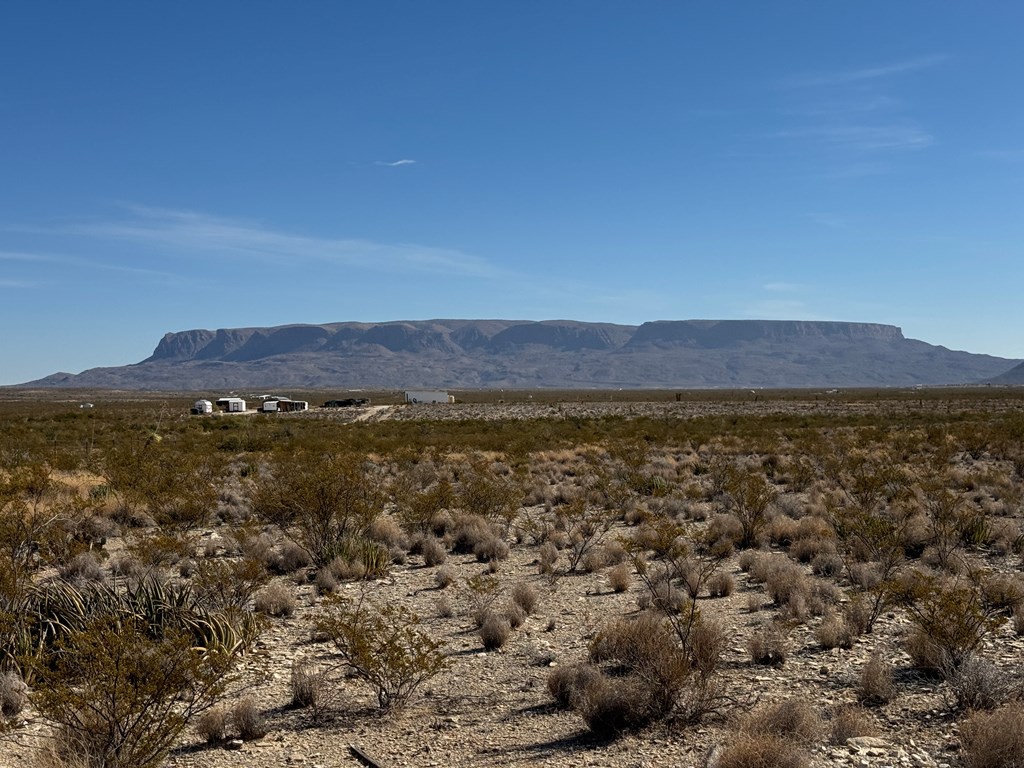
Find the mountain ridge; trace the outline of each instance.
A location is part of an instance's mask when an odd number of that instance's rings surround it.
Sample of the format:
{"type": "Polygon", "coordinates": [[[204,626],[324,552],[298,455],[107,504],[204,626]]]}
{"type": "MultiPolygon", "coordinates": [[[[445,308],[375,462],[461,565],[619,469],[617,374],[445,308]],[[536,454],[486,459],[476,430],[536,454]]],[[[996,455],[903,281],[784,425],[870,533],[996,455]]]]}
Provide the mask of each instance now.
{"type": "Polygon", "coordinates": [[[633,325],[565,320],[436,319],[415,321],[351,322],[192,330],[166,333],[148,358],[128,366],[90,369],[79,374],[58,373],[27,384],[38,386],[91,387],[130,389],[194,389],[285,386],[314,388],[331,387],[571,387],[688,388],[939,385],[976,383],[1005,375],[1021,361],[952,350],[905,337],[899,327],[885,324],[826,321],[751,320],[659,320],[633,325]]]}

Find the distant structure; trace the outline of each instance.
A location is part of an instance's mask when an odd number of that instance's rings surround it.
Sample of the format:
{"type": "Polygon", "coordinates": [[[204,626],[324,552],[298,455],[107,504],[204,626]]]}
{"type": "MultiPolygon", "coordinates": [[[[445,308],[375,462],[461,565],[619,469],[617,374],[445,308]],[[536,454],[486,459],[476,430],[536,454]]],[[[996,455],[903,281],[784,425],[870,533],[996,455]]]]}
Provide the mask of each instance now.
{"type": "Polygon", "coordinates": [[[412,404],[423,404],[454,403],[456,399],[446,391],[440,390],[412,390],[405,392],[405,402],[412,404]]]}
{"type": "Polygon", "coordinates": [[[266,413],[293,412],[304,411],[308,410],[308,401],[302,401],[292,400],[288,398],[278,398],[274,399],[267,399],[261,404],[260,411],[266,413]]]}
{"type": "Polygon", "coordinates": [[[201,399],[196,401],[191,410],[192,415],[196,415],[213,414],[213,403],[210,401],[205,399],[201,399]]]}
{"type": "Polygon", "coordinates": [[[239,413],[247,411],[246,400],[236,397],[223,397],[216,400],[216,405],[225,412],[232,413],[239,413]]]}
{"type": "Polygon", "coordinates": [[[325,408],[334,408],[359,407],[369,405],[370,400],[366,398],[346,398],[326,401],[323,406],[325,408]]]}

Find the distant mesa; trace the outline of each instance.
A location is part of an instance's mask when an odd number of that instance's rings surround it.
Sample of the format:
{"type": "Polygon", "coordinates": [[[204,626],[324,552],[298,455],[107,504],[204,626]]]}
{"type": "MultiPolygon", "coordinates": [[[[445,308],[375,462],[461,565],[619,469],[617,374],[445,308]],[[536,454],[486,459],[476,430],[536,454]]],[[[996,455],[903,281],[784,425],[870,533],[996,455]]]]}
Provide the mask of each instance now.
{"type": "Polygon", "coordinates": [[[637,326],[564,320],[438,320],[371,323],[348,322],[209,330],[199,329],[165,334],[150,357],[132,366],[90,369],[79,374],[59,373],[28,384],[33,386],[167,390],[195,390],[284,387],[297,388],[658,388],[871,387],[958,385],[987,382],[1024,385],[1023,361],[957,351],[907,338],[897,326],[870,323],[760,320],[660,320],[637,326]]]}

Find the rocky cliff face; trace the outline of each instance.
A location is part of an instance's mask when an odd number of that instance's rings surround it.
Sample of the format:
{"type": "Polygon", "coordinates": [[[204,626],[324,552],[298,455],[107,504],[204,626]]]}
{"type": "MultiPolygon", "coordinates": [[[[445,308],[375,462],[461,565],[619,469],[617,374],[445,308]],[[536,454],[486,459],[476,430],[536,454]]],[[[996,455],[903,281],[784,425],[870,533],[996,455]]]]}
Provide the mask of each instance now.
{"type": "Polygon", "coordinates": [[[150,357],[133,367],[94,369],[77,375],[56,374],[33,385],[153,389],[203,389],[223,387],[463,387],[742,387],[893,386],[973,383],[1003,374],[1018,361],[953,351],[904,337],[900,329],[889,325],[835,322],[740,320],[655,321],[636,326],[571,321],[435,320],[379,323],[348,323],[191,331],[165,334],[150,357]]]}

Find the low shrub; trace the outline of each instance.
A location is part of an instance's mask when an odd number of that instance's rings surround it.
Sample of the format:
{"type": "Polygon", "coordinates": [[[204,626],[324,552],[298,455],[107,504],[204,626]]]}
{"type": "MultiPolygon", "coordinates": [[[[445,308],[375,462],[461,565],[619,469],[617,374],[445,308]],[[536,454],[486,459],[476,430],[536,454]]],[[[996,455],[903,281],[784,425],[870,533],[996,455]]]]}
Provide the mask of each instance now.
{"type": "Polygon", "coordinates": [[[419,629],[419,617],[400,604],[389,604],[376,608],[365,605],[353,606],[339,600],[336,608],[318,620],[316,626],[318,632],[331,641],[354,676],[373,688],[382,709],[401,710],[422,684],[447,668],[449,663],[438,642],[419,629]]]}
{"type": "Polygon", "coordinates": [[[565,709],[575,708],[580,699],[581,694],[590,686],[598,683],[601,679],[601,672],[593,664],[582,663],[556,667],[549,675],[547,681],[547,689],[559,707],[565,709]]]}
{"type": "Polygon", "coordinates": [[[708,592],[711,597],[726,597],[732,594],[735,588],[735,579],[731,574],[721,571],[712,575],[709,579],[707,583],[708,592]]]}
{"type": "Polygon", "coordinates": [[[960,738],[963,750],[963,759],[967,768],[1018,768],[1024,764],[1024,705],[1015,702],[994,712],[979,712],[972,715],[960,726],[960,738]]]}
{"type": "Polygon", "coordinates": [[[221,744],[227,740],[229,728],[229,717],[227,709],[221,705],[207,710],[197,719],[196,730],[199,736],[208,744],[221,744]]]}
{"type": "Polygon", "coordinates": [[[531,585],[525,582],[519,582],[513,587],[511,596],[514,603],[520,606],[527,615],[534,613],[539,602],[539,596],[536,589],[531,585]]]}
{"type": "Polygon", "coordinates": [[[627,564],[621,563],[610,570],[607,577],[609,585],[615,593],[622,593],[628,590],[632,581],[632,575],[631,570],[627,564]]]}
{"type": "Polygon", "coordinates": [[[946,678],[952,705],[962,710],[992,710],[1014,699],[1019,699],[1024,690],[1020,676],[998,667],[989,661],[977,658],[972,658],[962,663],[959,668],[949,671],[946,678]]]}
{"type": "Polygon", "coordinates": [[[782,666],[785,662],[788,655],[788,642],[786,637],[776,625],[768,623],[764,625],[753,633],[748,643],[748,647],[753,663],[769,666],[782,666]]]}
{"type": "Polygon", "coordinates": [[[831,721],[829,739],[831,744],[839,746],[844,745],[849,738],[868,736],[874,736],[878,734],[878,728],[868,712],[858,706],[842,706],[834,714],[831,721]]]}
{"type": "Polygon", "coordinates": [[[488,613],[484,619],[479,629],[480,638],[486,650],[497,650],[505,645],[511,633],[511,626],[509,621],[506,617],[493,613],[488,613]]]}
{"type": "Polygon", "coordinates": [[[863,705],[876,706],[886,704],[896,696],[896,688],[893,681],[893,671],[891,665],[886,662],[877,654],[873,654],[862,668],[856,691],[857,698],[863,705]]]}
{"type": "Polygon", "coordinates": [[[846,649],[851,648],[853,644],[854,634],[844,617],[834,614],[828,614],[815,631],[817,643],[824,649],[830,649],[838,647],[846,649]]]}
{"type": "Polygon", "coordinates": [[[257,612],[274,617],[289,617],[294,614],[297,602],[294,591],[278,581],[269,585],[256,595],[254,607],[257,612]]]}
{"type": "Polygon", "coordinates": [[[420,546],[420,551],[423,557],[425,565],[429,567],[440,565],[446,561],[447,557],[447,551],[439,539],[433,536],[427,536],[422,539],[420,546]]]}
{"type": "Polygon", "coordinates": [[[720,753],[715,764],[717,768],[809,768],[811,761],[806,753],[788,740],[777,736],[748,734],[741,736],[720,753]]]}
{"type": "Polygon", "coordinates": [[[790,698],[775,703],[762,706],[750,713],[742,724],[742,731],[749,734],[777,736],[805,745],[809,745],[820,740],[823,729],[823,723],[810,704],[802,698],[790,698]]]}
{"type": "Polygon", "coordinates": [[[257,740],[265,736],[267,732],[267,721],[251,698],[242,698],[230,709],[230,721],[234,732],[244,741],[250,741],[257,740]]]}

